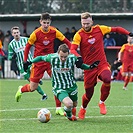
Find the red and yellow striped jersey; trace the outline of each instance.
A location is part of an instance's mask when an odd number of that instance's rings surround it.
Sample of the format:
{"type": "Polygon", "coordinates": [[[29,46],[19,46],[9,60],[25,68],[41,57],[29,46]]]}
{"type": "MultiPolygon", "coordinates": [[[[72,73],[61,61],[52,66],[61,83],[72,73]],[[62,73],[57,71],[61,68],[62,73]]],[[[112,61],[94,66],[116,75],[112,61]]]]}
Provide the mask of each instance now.
{"type": "Polygon", "coordinates": [[[30,45],[34,45],[35,46],[34,57],[38,56],[45,55],[52,53],[54,53],[54,39],[57,38],[62,41],[65,39],[65,36],[59,31],[55,28],[51,26],[49,26],[49,28],[48,32],[45,32],[43,31],[41,26],[38,28],[31,34],[29,39],[28,42],[30,45]]]}
{"type": "Polygon", "coordinates": [[[111,32],[111,27],[106,26],[102,25],[94,25],[96,26],[92,26],[91,31],[87,32],[82,28],[75,34],[72,44],[77,45],[78,45],[80,49],[80,53],[83,59],[84,63],[89,64],[93,63],[94,61],[99,60],[101,65],[104,64],[108,63],[107,62],[104,50],[103,37],[105,34],[111,32]]]}
{"type": "Polygon", "coordinates": [[[129,63],[129,65],[132,61],[133,63],[133,43],[131,46],[129,43],[125,43],[127,44],[124,44],[121,48],[120,52],[122,53],[122,61],[125,62],[129,63]]]}

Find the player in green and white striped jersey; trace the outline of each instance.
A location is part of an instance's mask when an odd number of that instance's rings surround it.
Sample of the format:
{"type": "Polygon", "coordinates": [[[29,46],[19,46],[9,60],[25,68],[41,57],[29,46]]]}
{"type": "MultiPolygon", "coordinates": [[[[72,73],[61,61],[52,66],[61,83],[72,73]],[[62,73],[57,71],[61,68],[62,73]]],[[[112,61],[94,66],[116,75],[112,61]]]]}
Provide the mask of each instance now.
{"type": "MultiPolygon", "coordinates": [[[[28,40],[28,39],[29,38],[20,36],[20,32],[19,27],[16,26],[11,29],[12,35],[15,38],[9,43],[8,48],[8,59],[11,60],[14,58],[16,58],[17,65],[20,71],[20,73],[25,77],[23,78],[29,81],[30,73],[30,66],[29,69],[26,73],[23,68],[24,52],[25,46],[28,40]]],[[[41,88],[42,87],[38,86],[37,90],[39,94],[43,95],[42,96],[42,100],[48,99],[47,98],[47,96],[41,88]]],[[[28,57],[28,61],[31,61],[33,58],[31,53],[29,53],[28,57]]],[[[42,82],[41,83],[42,85],[42,82]]]]}
{"type": "MultiPolygon", "coordinates": [[[[98,66],[99,62],[99,61],[92,63],[94,64],[88,65],[82,63],[81,57],[79,58],[72,54],[69,54],[69,49],[67,45],[66,44],[60,45],[57,53],[49,54],[45,56],[39,56],[35,58],[30,62],[27,62],[27,68],[29,64],[41,61],[51,62],[52,76],[52,82],[53,92],[56,97],[63,103],[64,103],[65,107],[64,108],[65,114],[69,120],[74,121],[78,120],[77,119],[76,117],[76,113],[77,99],[78,99],[77,94],[78,92],[76,82],[74,76],[74,69],[75,63],[77,67],[83,69],[92,69],[98,66]]],[[[25,69],[27,69],[26,67],[25,69]]]]}

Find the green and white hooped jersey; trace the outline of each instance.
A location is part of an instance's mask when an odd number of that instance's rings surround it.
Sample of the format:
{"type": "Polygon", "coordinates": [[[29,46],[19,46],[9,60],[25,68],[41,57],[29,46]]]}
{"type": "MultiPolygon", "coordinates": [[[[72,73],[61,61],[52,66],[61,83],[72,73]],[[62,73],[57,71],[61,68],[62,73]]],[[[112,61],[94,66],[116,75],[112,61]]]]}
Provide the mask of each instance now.
{"type": "MultiPolygon", "coordinates": [[[[17,42],[14,38],[9,44],[8,49],[8,59],[12,59],[12,57],[15,53],[17,57],[16,58],[17,63],[19,70],[23,70],[23,65],[24,55],[24,51],[26,44],[28,40],[28,39],[29,38],[25,37],[20,36],[20,40],[18,41],[17,42]]],[[[31,53],[29,53],[28,57],[28,61],[31,61],[33,58],[31,53]]]]}
{"type": "Polygon", "coordinates": [[[55,54],[50,54],[46,56],[44,56],[44,61],[49,62],[51,63],[52,69],[52,84],[53,88],[59,88],[64,89],[73,87],[76,83],[75,79],[74,78],[74,70],[73,72],[75,63],[77,61],[77,57],[75,55],[71,54],[67,57],[67,59],[63,64],[60,60],[58,53],[53,53],[55,54]]]}

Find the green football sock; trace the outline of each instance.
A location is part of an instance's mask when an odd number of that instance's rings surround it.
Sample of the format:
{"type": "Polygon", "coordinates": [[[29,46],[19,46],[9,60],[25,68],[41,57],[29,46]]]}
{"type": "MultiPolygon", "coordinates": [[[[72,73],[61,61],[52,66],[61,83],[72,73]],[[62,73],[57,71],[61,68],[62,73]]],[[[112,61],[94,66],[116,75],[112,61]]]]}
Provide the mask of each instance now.
{"type": "Polygon", "coordinates": [[[40,86],[39,85],[37,89],[36,89],[38,93],[42,95],[43,96],[45,94],[43,90],[42,90],[40,86]]]}
{"type": "Polygon", "coordinates": [[[66,112],[66,116],[69,118],[73,117],[72,116],[72,109],[70,108],[66,108],[68,107],[64,106],[64,111],[66,112]]]}

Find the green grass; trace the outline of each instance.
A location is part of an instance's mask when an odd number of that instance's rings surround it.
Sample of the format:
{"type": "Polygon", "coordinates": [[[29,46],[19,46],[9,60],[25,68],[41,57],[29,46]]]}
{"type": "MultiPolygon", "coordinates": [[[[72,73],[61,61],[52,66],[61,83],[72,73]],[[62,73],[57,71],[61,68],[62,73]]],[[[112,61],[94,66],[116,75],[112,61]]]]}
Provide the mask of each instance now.
{"type": "MultiPolygon", "coordinates": [[[[55,115],[55,104],[53,94],[51,90],[51,82],[48,80],[43,80],[43,84],[42,87],[48,95],[48,99],[45,101],[41,101],[41,96],[36,91],[32,93],[24,93],[21,98],[20,102],[17,103],[14,98],[16,92],[19,85],[23,85],[27,83],[27,81],[21,80],[10,80],[6,79],[4,80],[0,80],[0,132],[7,133],[11,132],[16,133],[26,133],[30,132],[39,133],[66,133],[64,132],[71,133],[108,133],[112,132],[115,133],[119,132],[122,133],[126,133],[133,132],[133,111],[132,109],[133,105],[133,101],[132,97],[133,93],[133,85],[131,82],[128,86],[128,90],[126,91],[122,90],[123,82],[112,82],[112,86],[109,98],[107,99],[106,103],[108,111],[107,115],[100,115],[98,105],[99,100],[101,83],[99,82],[95,88],[95,92],[89,105],[87,109],[86,118],[83,120],[74,121],[74,122],[68,120],[63,116],[59,116],[55,115]],[[50,109],[52,116],[51,120],[47,123],[40,123],[37,119],[36,115],[39,110],[44,107],[50,109]]],[[[78,86],[79,93],[78,94],[79,98],[78,102],[77,113],[78,113],[81,103],[81,98],[84,91],[83,86],[83,82],[77,82],[78,86]]]]}

